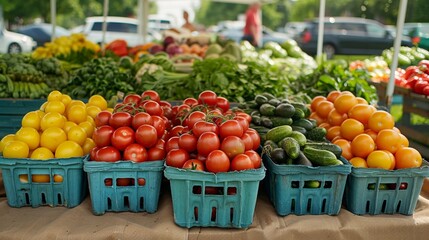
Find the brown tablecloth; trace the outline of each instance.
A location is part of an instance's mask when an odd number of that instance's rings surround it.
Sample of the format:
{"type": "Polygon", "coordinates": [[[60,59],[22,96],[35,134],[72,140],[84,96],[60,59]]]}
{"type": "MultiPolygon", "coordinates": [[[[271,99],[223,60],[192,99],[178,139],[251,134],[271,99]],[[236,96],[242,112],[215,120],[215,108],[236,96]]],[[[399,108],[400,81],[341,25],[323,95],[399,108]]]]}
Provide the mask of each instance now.
{"type": "Polygon", "coordinates": [[[275,210],[265,194],[261,192],[258,197],[253,224],[247,229],[194,228],[188,229],[177,226],[174,222],[171,197],[168,191],[162,191],[157,212],[153,214],[125,212],[119,213],[107,213],[101,216],[92,215],[91,202],[89,195],[79,206],[70,209],[62,207],[14,208],[8,206],[0,173],[0,239],[4,240],[11,239],[164,239],[208,239],[231,239],[235,240],[246,239],[272,239],[367,239],[412,240],[429,239],[429,180],[425,182],[416,207],[415,212],[412,216],[396,215],[357,216],[343,208],[338,216],[316,215],[297,216],[291,215],[282,218],[276,214],[275,210]]]}

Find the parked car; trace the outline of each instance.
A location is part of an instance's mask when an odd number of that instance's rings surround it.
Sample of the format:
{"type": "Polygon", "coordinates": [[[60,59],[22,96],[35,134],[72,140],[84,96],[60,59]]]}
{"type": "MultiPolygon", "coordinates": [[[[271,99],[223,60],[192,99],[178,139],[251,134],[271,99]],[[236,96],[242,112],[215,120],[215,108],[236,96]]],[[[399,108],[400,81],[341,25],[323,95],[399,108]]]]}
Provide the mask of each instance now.
{"type": "Polygon", "coordinates": [[[0,53],[12,53],[31,52],[36,45],[36,43],[31,37],[21,34],[13,32],[7,31],[6,29],[2,29],[1,31],[0,29],[0,53]]]}
{"type": "Polygon", "coordinates": [[[416,44],[420,47],[429,50],[429,23],[404,23],[403,31],[403,35],[408,36],[414,41],[412,42],[416,44]]]}
{"type": "MultiPolygon", "coordinates": [[[[52,31],[52,24],[42,23],[38,24],[33,24],[24,26],[18,29],[17,32],[31,37],[37,42],[37,46],[43,46],[46,42],[50,42],[51,41],[52,31]]],[[[68,30],[60,26],[56,26],[55,29],[55,37],[68,36],[72,33],[68,30]]]]}
{"type": "MultiPolygon", "coordinates": [[[[323,52],[328,56],[326,57],[331,58],[336,54],[363,55],[380,55],[384,49],[387,49],[393,46],[394,38],[389,30],[382,24],[374,20],[350,17],[326,17],[324,21],[323,52]]],[[[302,50],[309,54],[314,55],[317,51],[318,27],[318,19],[308,22],[305,28],[295,39],[302,50]]],[[[412,43],[409,39],[403,38],[401,45],[406,46],[412,46],[412,43]]]]}
{"type": "MultiPolygon", "coordinates": [[[[218,29],[217,34],[220,39],[224,40],[228,39],[233,41],[240,42],[243,36],[244,22],[240,21],[226,21],[218,23],[218,29]]],[[[263,26],[262,31],[262,44],[269,42],[273,42],[282,43],[292,38],[287,34],[273,31],[267,27],[263,26]]]]}
{"type": "MultiPolygon", "coordinates": [[[[110,16],[106,18],[107,28],[105,38],[105,42],[107,43],[117,39],[123,39],[127,41],[128,45],[132,47],[144,43],[143,35],[138,34],[138,20],[133,18],[121,17],[114,17],[110,16]]],[[[102,40],[102,31],[103,17],[86,17],[86,23],[83,32],[88,39],[96,43],[101,44],[102,40]]],[[[159,32],[149,29],[148,32],[147,41],[153,41],[161,39],[161,35],[159,32]]]]}
{"type": "Polygon", "coordinates": [[[298,34],[302,32],[306,26],[308,24],[305,22],[287,22],[284,28],[284,32],[292,36],[293,37],[298,34]]]}

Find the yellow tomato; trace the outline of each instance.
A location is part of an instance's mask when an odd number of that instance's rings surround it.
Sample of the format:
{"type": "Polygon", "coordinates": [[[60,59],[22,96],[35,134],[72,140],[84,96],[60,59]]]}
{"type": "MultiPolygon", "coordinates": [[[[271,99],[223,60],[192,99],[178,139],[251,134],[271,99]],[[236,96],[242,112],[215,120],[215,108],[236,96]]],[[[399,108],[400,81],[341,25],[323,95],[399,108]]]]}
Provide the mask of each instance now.
{"type": "Polygon", "coordinates": [[[0,152],[3,152],[3,150],[5,146],[7,143],[12,141],[15,140],[15,135],[13,134],[9,134],[5,136],[1,139],[0,144],[0,152]]]}
{"type": "Polygon", "coordinates": [[[39,183],[49,183],[50,181],[50,176],[47,174],[33,174],[32,177],[32,182],[39,183]]]}
{"type": "Polygon", "coordinates": [[[86,122],[81,122],[79,125],[80,127],[84,129],[87,135],[87,137],[91,138],[95,129],[94,125],[88,121],[84,121],[86,122]]]}
{"type": "Polygon", "coordinates": [[[68,105],[72,100],[72,99],[69,95],[63,94],[61,97],[61,101],[65,106],[66,108],[68,105]]]}
{"type": "Polygon", "coordinates": [[[67,119],[78,124],[82,122],[86,121],[87,117],[86,107],[78,105],[75,105],[71,107],[67,113],[67,119]]]}
{"type": "Polygon", "coordinates": [[[85,103],[83,101],[79,100],[71,100],[69,104],[67,105],[66,110],[66,114],[67,114],[69,110],[72,106],[79,105],[85,107],[86,107],[85,103]]]}
{"type": "Polygon", "coordinates": [[[32,159],[41,160],[45,160],[54,158],[54,153],[53,155],[52,151],[45,147],[40,147],[36,149],[32,152],[32,153],[30,157],[32,159]]]}
{"type": "Polygon", "coordinates": [[[115,109],[111,108],[107,108],[106,110],[111,113],[113,113],[113,110],[115,109]]]}
{"type": "Polygon", "coordinates": [[[50,92],[47,98],[48,101],[59,100],[61,100],[62,95],[63,95],[60,91],[56,90],[54,90],[50,92]]]}
{"type": "Polygon", "coordinates": [[[49,112],[51,113],[46,113],[41,120],[40,126],[42,131],[46,130],[48,128],[52,127],[56,127],[63,128],[65,123],[65,119],[64,116],[57,112],[49,112]]]}
{"type": "Polygon", "coordinates": [[[45,147],[54,152],[58,146],[58,145],[67,140],[67,136],[63,129],[62,129],[58,127],[51,127],[47,129],[41,134],[40,142],[40,146],[45,147]]]}
{"type": "Polygon", "coordinates": [[[44,112],[45,110],[45,108],[47,104],[47,102],[45,102],[40,106],[39,110],[44,112]]]}
{"type": "Polygon", "coordinates": [[[3,150],[3,157],[6,158],[27,158],[29,153],[29,149],[28,145],[24,142],[18,140],[15,140],[8,142],[5,146],[3,150]]]}
{"type": "Polygon", "coordinates": [[[94,95],[89,98],[88,103],[89,106],[96,106],[100,108],[101,110],[105,110],[107,107],[107,101],[100,95],[94,95]]]}
{"type": "Polygon", "coordinates": [[[15,135],[15,139],[23,142],[27,144],[29,148],[29,150],[33,150],[37,148],[39,146],[40,138],[39,132],[35,129],[30,127],[22,127],[17,131],[15,135]]]}
{"type": "Polygon", "coordinates": [[[86,121],[91,123],[95,128],[95,125],[96,127],[95,122],[94,118],[93,118],[89,116],[87,116],[87,120],[86,121]]]}
{"type": "Polygon", "coordinates": [[[36,111],[31,111],[24,115],[21,122],[22,127],[29,127],[33,128],[37,130],[40,130],[40,125],[41,117],[40,117],[38,112],[36,111]]]}
{"type": "Polygon", "coordinates": [[[92,138],[86,138],[86,139],[82,147],[83,151],[83,155],[89,154],[91,150],[95,147],[96,147],[96,145],[92,138]]]}
{"type": "Polygon", "coordinates": [[[82,127],[78,126],[72,126],[67,133],[67,139],[75,142],[82,146],[84,143],[87,137],[87,133],[86,132],[82,127]]]}
{"type": "Polygon", "coordinates": [[[63,182],[63,176],[58,174],[55,174],[54,177],[54,182],[63,182]]]}
{"type": "Polygon", "coordinates": [[[66,108],[63,102],[59,100],[51,100],[53,101],[48,101],[44,109],[45,113],[53,112],[57,112],[61,114],[64,114],[66,108]]]}
{"type": "Polygon", "coordinates": [[[71,128],[71,127],[76,126],[77,126],[77,124],[73,122],[69,121],[66,121],[64,125],[63,129],[67,134],[71,128]]]}
{"type": "Polygon", "coordinates": [[[78,157],[83,156],[83,150],[81,146],[75,142],[73,141],[64,141],[66,142],[62,142],[57,148],[55,152],[55,157],[58,158],[65,158],[78,157]]]}
{"type": "Polygon", "coordinates": [[[89,116],[94,119],[101,110],[98,106],[90,105],[86,107],[86,109],[88,116],[89,116]]]}

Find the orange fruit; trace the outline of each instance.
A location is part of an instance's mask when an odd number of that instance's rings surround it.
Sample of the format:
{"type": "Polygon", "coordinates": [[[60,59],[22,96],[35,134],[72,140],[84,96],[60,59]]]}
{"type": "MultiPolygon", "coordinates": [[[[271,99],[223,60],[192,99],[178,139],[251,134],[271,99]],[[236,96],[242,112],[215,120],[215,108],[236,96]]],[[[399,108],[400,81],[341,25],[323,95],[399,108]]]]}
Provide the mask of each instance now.
{"type": "Polygon", "coordinates": [[[312,112],[309,117],[309,119],[313,119],[316,120],[316,124],[319,125],[324,122],[326,122],[326,119],[320,117],[316,112],[312,112]]]}
{"type": "Polygon", "coordinates": [[[313,98],[311,102],[311,105],[310,106],[312,111],[316,111],[316,108],[319,102],[327,99],[325,98],[327,97],[321,96],[317,96],[313,98]]]}
{"type": "Polygon", "coordinates": [[[343,113],[344,114],[339,113],[336,109],[332,109],[330,113],[328,114],[327,121],[330,125],[335,126],[340,126],[343,121],[347,119],[347,114],[343,113]]]}
{"type": "Polygon", "coordinates": [[[386,150],[394,154],[399,148],[400,147],[401,139],[400,134],[395,131],[391,129],[384,129],[379,132],[378,133],[376,140],[377,149],[382,150],[386,150]]]}
{"type": "Polygon", "coordinates": [[[323,100],[319,102],[316,108],[316,114],[322,118],[327,118],[331,110],[334,109],[334,104],[332,102],[325,100],[323,100]]]}
{"type": "Polygon", "coordinates": [[[366,99],[365,99],[361,97],[356,97],[356,99],[358,102],[358,104],[364,104],[368,105],[369,104],[366,99]]]}
{"type": "Polygon", "coordinates": [[[360,157],[354,157],[349,160],[349,161],[354,167],[367,168],[368,168],[368,166],[366,160],[360,157]]]}
{"type": "Polygon", "coordinates": [[[379,168],[383,169],[390,170],[392,164],[392,160],[388,153],[385,151],[379,150],[375,150],[369,154],[366,160],[367,160],[367,164],[369,168],[379,168]]]}
{"type": "Polygon", "coordinates": [[[349,118],[350,119],[347,119],[341,124],[340,129],[341,129],[340,132],[342,137],[350,141],[351,141],[358,135],[362,133],[364,133],[364,125],[360,122],[357,120],[349,118]]]}
{"type": "Polygon", "coordinates": [[[341,94],[339,95],[344,95],[348,94],[349,95],[353,95],[354,97],[354,94],[350,91],[341,91],[341,94]]]}
{"type": "Polygon", "coordinates": [[[364,132],[364,133],[370,135],[368,136],[372,136],[370,137],[375,141],[377,136],[377,132],[374,132],[374,131],[370,129],[366,129],[364,132]]]}
{"type": "Polygon", "coordinates": [[[410,147],[403,147],[398,150],[395,154],[396,164],[396,169],[409,168],[413,168],[420,167],[422,164],[422,157],[420,153],[415,149],[410,147]]]}
{"type": "Polygon", "coordinates": [[[345,139],[338,139],[333,142],[333,143],[341,147],[342,151],[342,156],[348,160],[354,157],[351,151],[351,143],[345,139]]]}
{"type": "Polygon", "coordinates": [[[399,134],[399,135],[401,139],[399,143],[399,148],[408,147],[409,147],[409,141],[406,136],[400,133],[399,134]]]}
{"type": "Polygon", "coordinates": [[[355,119],[359,121],[364,124],[367,124],[370,117],[376,110],[376,109],[374,106],[370,105],[361,104],[357,104],[351,108],[348,113],[348,117],[351,118],[355,119]]]}
{"type": "Polygon", "coordinates": [[[339,95],[341,95],[341,92],[336,90],[333,90],[335,91],[331,91],[327,96],[326,99],[331,102],[334,103],[334,102],[339,95]]]}
{"type": "Polygon", "coordinates": [[[334,126],[330,127],[327,131],[326,138],[331,141],[335,138],[335,137],[340,136],[340,126],[334,126]]]}
{"type": "Polygon", "coordinates": [[[380,150],[386,152],[389,156],[391,160],[391,165],[389,169],[390,170],[396,169],[395,168],[396,163],[395,158],[395,156],[390,152],[386,150],[380,150]]]}
{"type": "Polygon", "coordinates": [[[392,129],[397,132],[400,133],[401,133],[400,129],[396,127],[393,127],[392,129]]]}
{"type": "Polygon", "coordinates": [[[373,131],[378,132],[384,129],[392,129],[394,126],[394,120],[390,113],[387,112],[382,110],[378,110],[371,114],[371,115],[368,121],[368,127],[373,130],[373,131]]]}
{"type": "Polygon", "coordinates": [[[352,107],[358,103],[355,96],[354,96],[350,94],[343,94],[339,96],[338,96],[334,103],[334,106],[336,110],[340,113],[348,113],[348,112],[352,107]]]}
{"type": "Polygon", "coordinates": [[[324,122],[319,125],[318,126],[326,129],[327,130],[332,126],[329,124],[330,123],[324,122]]]}
{"type": "Polygon", "coordinates": [[[343,139],[340,135],[335,137],[330,141],[333,142],[339,139],[343,139]]]}
{"type": "Polygon", "coordinates": [[[368,135],[363,133],[356,136],[351,143],[351,151],[353,155],[354,156],[358,157],[365,158],[373,151],[374,151],[376,146],[374,141],[371,136],[368,135]]]}
{"type": "Polygon", "coordinates": [[[55,174],[53,178],[54,180],[54,182],[63,182],[63,176],[58,174],[55,174]]]}

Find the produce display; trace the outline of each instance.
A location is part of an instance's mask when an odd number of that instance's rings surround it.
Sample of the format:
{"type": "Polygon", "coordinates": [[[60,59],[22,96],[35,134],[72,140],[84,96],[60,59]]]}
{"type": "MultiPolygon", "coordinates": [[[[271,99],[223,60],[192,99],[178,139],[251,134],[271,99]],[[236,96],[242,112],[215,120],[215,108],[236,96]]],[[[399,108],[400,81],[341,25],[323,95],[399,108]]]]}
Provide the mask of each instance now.
{"type": "MultiPolygon", "coordinates": [[[[422,60],[427,59],[429,59],[429,51],[425,49],[417,47],[411,47],[401,46],[399,50],[398,59],[398,66],[402,68],[405,68],[411,65],[415,65],[422,60]]],[[[390,48],[391,49],[387,49],[382,52],[382,56],[389,66],[392,62],[394,49],[390,48]]]]}
{"type": "Polygon", "coordinates": [[[360,167],[379,168],[389,170],[408,168],[416,168],[422,166],[422,158],[420,154],[416,149],[409,147],[409,141],[395,126],[394,120],[390,113],[382,110],[378,110],[362,98],[358,97],[347,91],[332,91],[326,96],[317,96],[313,98],[310,106],[312,111],[310,118],[316,120],[318,126],[325,128],[327,132],[326,138],[336,145],[340,146],[342,150],[341,155],[351,163],[354,167],[360,167]]]}

